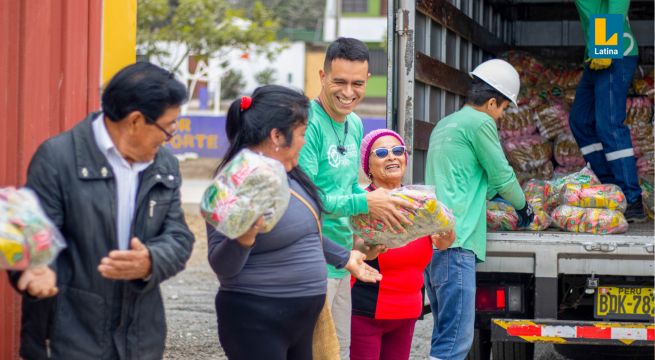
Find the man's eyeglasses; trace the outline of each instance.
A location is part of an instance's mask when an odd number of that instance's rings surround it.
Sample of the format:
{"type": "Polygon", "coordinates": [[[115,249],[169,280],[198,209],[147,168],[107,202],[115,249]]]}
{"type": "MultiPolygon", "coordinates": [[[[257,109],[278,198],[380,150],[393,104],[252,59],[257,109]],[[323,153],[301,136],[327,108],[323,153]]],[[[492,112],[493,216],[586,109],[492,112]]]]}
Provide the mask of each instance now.
{"type": "Polygon", "coordinates": [[[382,159],[387,157],[389,154],[390,149],[391,151],[391,153],[395,156],[399,157],[405,154],[406,150],[406,146],[399,145],[391,148],[392,149],[384,148],[378,148],[373,150],[373,152],[377,157],[382,159]]]}
{"type": "Polygon", "coordinates": [[[147,120],[146,123],[149,124],[156,126],[159,129],[166,135],[165,141],[167,142],[171,140],[175,135],[177,132],[177,126],[175,131],[171,132],[169,132],[156,122],[144,115],[144,118],[147,120]]]}

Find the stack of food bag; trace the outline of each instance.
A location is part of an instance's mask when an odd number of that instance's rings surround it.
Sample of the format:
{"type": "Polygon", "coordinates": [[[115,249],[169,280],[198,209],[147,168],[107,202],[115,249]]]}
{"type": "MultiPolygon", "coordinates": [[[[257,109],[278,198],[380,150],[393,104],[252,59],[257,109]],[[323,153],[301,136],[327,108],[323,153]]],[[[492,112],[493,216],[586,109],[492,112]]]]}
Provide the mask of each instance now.
{"type": "Polygon", "coordinates": [[[632,88],[636,95],[644,96],[648,96],[652,100],[655,94],[654,81],[654,70],[652,67],[649,72],[645,73],[642,67],[640,66],[633,79],[632,88]]]}
{"type": "MultiPolygon", "coordinates": [[[[514,146],[517,137],[534,136],[538,135],[551,142],[553,158],[549,159],[541,167],[533,167],[536,161],[533,157],[521,154],[512,156],[506,151],[507,157],[515,171],[518,179],[523,184],[532,179],[549,180],[553,178],[559,179],[578,172],[586,162],[581,153],[578,145],[571,133],[569,125],[569,113],[582,72],[581,64],[570,65],[555,61],[547,61],[520,51],[510,51],[502,55],[519,73],[521,81],[521,88],[518,101],[520,108],[510,111],[499,122],[499,133],[504,149],[514,146]],[[531,113],[533,122],[526,121],[522,115],[531,113]],[[532,123],[536,126],[537,132],[532,131],[532,123]]],[[[655,161],[655,148],[653,124],[653,98],[655,93],[652,69],[646,73],[640,66],[635,74],[626,106],[626,118],[625,123],[629,128],[635,154],[640,183],[652,184],[655,180],[653,176],[655,161]]],[[[644,203],[649,204],[648,192],[644,191],[644,203]]],[[[553,192],[551,196],[559,196],[553,192]]],[[[546,200],[552,203],[554,199],[546,200]]]]}
{"type": "Polygon", "coordinates": [[[559,166],[571,169],[579,169],[585,165],[585,161],[579,148],[571,133],[564,133],[566,134],[561,134],[555,139],[554,146],[554,157],[559,166]]]}
{"type": "Polygon", "coordinates": [[[559,135],[568,133],[570,132],[569,123],[569,115],[570,109],[568,105],[562,101],[551,99],[550,101],[536,108],[534,114],[536,123],[540,134],[544,137],[550,140],[554,140],[559,135]]]}
{"type": "Polygon", "coordinates": [[[552,144],[544,138],[538,135],[529,135],[527,136],[513,137],[505,140],[502,145],[508,161],[515,171],[520,181],[529,178],[538,178],[547,179],[551,177],[553,169],[551,158],[552,158],[552,144]]]}
{"type": "Polygon", "coordinates": [[[535,134],[537,130],[534,121],[531,109],[528,105],[522,105],[517,108],[513,107],[508,108],[498,122],[499,135],[501,139],[505,139],[535,134]]]}
{"type": "Polygon", "coordinates": [[[555,85],[562,89],[575,89],[581,78],[583,73],[582,69],[578,68],[574,69],[565,68],[554,71],[554,77],[550,80],[551,84],[555,85]]]}
{"type": "MultiPolygon", "coordinates": [[[[626,104],[627,112],[625,123],[629,128],[634,151],[638,162],[642,158],[651,159],[655,150],[653,140],[653,105],[651,100],[646,97],[634,97],[628,99],[626,104]]],[[[642,160],[642,166],[638,169],[641,177],[653,168],[646,166],[648,160],[642,160]]]]}
{"type": "Polygon", "coordinates": [[[416,211],[411,212],[403,208],[398,209],[414,224],[410,225],[403,225],[405,232],[400,232],[388,227],[381,220],[373,219],[370,215],[364,214],[351,217],[351,224],[355,235],[360,237],[369,245],[385,245],[389,248],[401,247],[418,238],[454,229],[455,221],[452,212],[436,199],[434,187],[421,185],[409,185],[391,191],[390,195],[404,200],[419,207],[416,211]]]}
{"type": "MultiPolygon", "coordinates": [[[[532,207],[534,212],[534,219],[532,223],[523,229],[537,231],[548,229],[552,221],[548,213],[545,208],[546,191],[548,191],[545,181],[535,180],[529,180],[523,187],[526,199],[532,207]]],[[[518,226],[518,216],[515,209],[507,202],[503,200],[493,200],[487,202],[487,209],[486,214],[488,230],[499,230],[503,231],[512,230],[521,230],[518,226]]]]}
{"type": "Polygon", "coordinates": [[[287,209],[290,196],[287,175],[283,165],[278,161],[253,152],[245,148],[235,156],[219,173],[205,192],[201,201],[201,213],[205,220],[228,238],[235,239],[247,232],[260,217],[265,216],[265,225],[262,232],[268,232],[274,227],[287,209]]]}
{"type": "Polygon", "coordinates": [[[561,193],[560,205],[552,212],[553,222],[560,228],[567,231],[592,233],[597,234],[605,234],[624,233],[629,227],[623,213],[627,207],[627,202],[624,194],[618,186],[611,184],[599,184],[595,185],[583,184],[566,184],[561,193]]]}
{"type": "MultiPolygon", "coordinates": [[[[554,61],[548,62],[521,51],[509,51],[502,56],[516,68],[520,75],[521,83],[521,90],[519,95],[520,113],[531,114],[533,121],[529,124],[534,124],[538,130],[537,134],[546,139],[552,146],[554,141],[556,146],[552,152],[556,158],[551,158],[540,167],[522,170],[526,165],[517,166],[513,164],[519,180],[522,184],[531,179],[549,180],[555,173],[559,176],[566,175],[579,170],[584,164],[578,145],[573,139],[569,127],[569,111],[575,95],[576,87],[582,75],[582,69],[579,64],[574,67],[554,61]]],[[[503,143],[507,142],[513,137],[534,134],[529,126],[517,125],[525,132],[514,135],[511,121],[517,121],[516,116],[507,116],[507,124],[499,124],[499,133],[503,143]]],[[[524,124],[528,122],[519,118],[518,124],[524,124]]]]}
{"type": "Polygon", "coordinates": [[[53,261],[57,255],[65,246],[64,239],[56,228],[43,212],[36,196],[30,189],[5,188],[0,190],[0,269],[11,270],[24,270],[30,267],[46,265],[53,261]]]}

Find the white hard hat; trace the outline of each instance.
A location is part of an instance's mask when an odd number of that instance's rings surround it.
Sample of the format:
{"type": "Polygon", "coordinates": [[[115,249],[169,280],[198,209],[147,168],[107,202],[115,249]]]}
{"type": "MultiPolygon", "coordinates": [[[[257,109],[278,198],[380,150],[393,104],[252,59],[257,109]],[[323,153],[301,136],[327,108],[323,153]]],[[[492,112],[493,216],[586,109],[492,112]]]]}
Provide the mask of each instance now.
{"type": "Polygon", "coordinates": [[[504,60],[497,59],[494,59],[483,62],[478,66],[469,74],[478,78],[483,81],[508,98],[516,107],[517,103],[517,98],[520,88],[520,81],[519,74],[513,66],[504,60]]]}

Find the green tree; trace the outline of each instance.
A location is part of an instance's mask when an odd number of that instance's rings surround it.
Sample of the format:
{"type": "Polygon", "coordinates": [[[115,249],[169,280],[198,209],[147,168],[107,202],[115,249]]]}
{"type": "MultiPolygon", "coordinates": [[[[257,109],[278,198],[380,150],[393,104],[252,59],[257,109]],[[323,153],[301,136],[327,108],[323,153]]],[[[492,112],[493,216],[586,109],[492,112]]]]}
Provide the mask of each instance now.
{"type": "Polygon", "coordinates": [[[186,53],[176,56],[174,63],[166,65],[174,72],[188,55],[211,56],[220,56],[222,51],[237,48],[246,50],[252,46],[261,47],[275,40],[275,35],[280,26],[272,12],[259,1],[255,1],[248,9],[238,8],[227,0],[138,0],[137,21],[137,44],[142,55],[151,56],[167,55],[159,42],[176,42],[186,45],[186,53]]]}
{"type": "Polygon", "coordinates": [[[246,82],[243,78],[243,75],[241,71],[234,69],[226,72],[222,79],[221,88],[221,99],[234,99],[241,94],[242,89],[246,86],[246,82]]]}
{"type": "Polygon", "coordinates": [[[252,6],[255,2],[260,1],[273,12],[275,16],[279,21],[282,28],[293,29],[299,29],[318,30],[322,23],[325,11],[326,4],[326,0],[240,0],[239,2],[241,7],[248,8],[252,6]]]}
{"type": "Polygon", "coordinates": [[[256,82],[257,82],[259,86],[272,84],[276,82],[277,78],[275,69],[270,67],[265,69],[264,69],[254,74],[254,78],[256,82]]]}

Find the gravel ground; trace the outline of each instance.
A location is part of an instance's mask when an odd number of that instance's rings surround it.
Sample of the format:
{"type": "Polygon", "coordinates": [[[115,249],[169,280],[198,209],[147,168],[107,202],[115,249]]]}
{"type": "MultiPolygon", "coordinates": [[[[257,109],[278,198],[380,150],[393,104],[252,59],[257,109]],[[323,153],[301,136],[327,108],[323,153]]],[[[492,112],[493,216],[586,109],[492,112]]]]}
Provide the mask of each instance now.
{"type": "MultiPolygon", "coordinates": [[[[189,226],[196,235],[196,241],[191,258],[187,264],[186,270],[161,285],[166,309],[168,328],[168,334],[166,346],[165,359],[186,360],[226,359],[217,337],[216,320],[214,308],[214,300],[219,284],[206,259],[207,255],[207,246],[204,221],[199,217],[196,205],[184,205],[189,226]]],[[[417,322],[410,359],[426,359],[429,351],[432,326],[432,315],[427,315],[425,319],[417,322]]],[[[542,360],[567,360],[552,351],[552,346],[546,345],[538,345],[535,359],[542,360]]]]}

